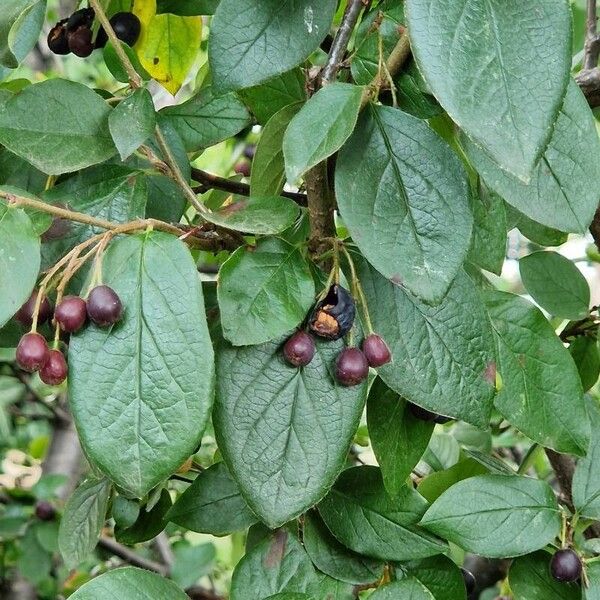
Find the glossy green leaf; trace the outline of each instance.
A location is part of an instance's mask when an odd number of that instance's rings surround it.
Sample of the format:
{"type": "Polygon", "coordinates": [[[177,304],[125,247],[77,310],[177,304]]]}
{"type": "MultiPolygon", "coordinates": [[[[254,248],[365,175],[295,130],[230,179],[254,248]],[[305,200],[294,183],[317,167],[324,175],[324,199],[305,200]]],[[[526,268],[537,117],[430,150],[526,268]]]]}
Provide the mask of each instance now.
{"type": "Polygon", "coordinates": [[[0,148],[0,183],[3,186],[12,186],[26,190],[34,194],[40,194],[45,188],[47,177],[46,175],[21,158],[4,148],[0,148]]]}
{"type": "Polygon", "coordinates": [[[305,516],[303,534],[303,540],[306,551],[317,569],[335,579],[354,584],[364,584],[378,581],[383,575],[383,563],[357,554],[346,548],[330,533],[325,525],[317,515],[312,513],[305,516]]]}
{"type": "Polygon", "coordinates": [[[515,0],[407,0],[406,13],[412,51],[427,82],[437,99],[455,122],[504,169],[525,180],[529,178],[548,141],[567,86],[571,59],[571,23],[569,5],[566,0],[532,0],[526,3],[515,0]]]}
{"type": "Polygon", "coordinates": [[[515,476],[493,475],[480,475],[456,483],[438,498],[426,512],[421,522],[422,526],[452,542],[467,551],[487,557],[509,557],[527,554],[543,547],[552,541],[560,533],[561,519],[559,508],[552,488],[544,481],[515,476]]]}
{"type": "Polygon", "coordinates": [[[147,89],[138,89],[116,106],[109,116],[109,128],[114,142],[123,161],[127,159],[142,144],[155,132],[156,118],[152,97],[147,89]]]}
{"type": "MultiPolygon", "coordinates": [[[[147,192],[147,181],[142,173],[120,166],[97,166],[83,171],[45,192],[42,197],[44,201],[95,217],[117,223],[125,223],[144,216],[147,192]]],[[[71,249],[93,236],[105,230],[89,225],[59,220],[54,228],[55,233],[51,232],[46,236],[42,249],[44,267],[52,265],[71,249]]]]}
{"type": "Polygon", "coordinates": [[[598,380],[600,373],[600,353],[597,339],[593,335],[581,336],[574,339],[569,346],[569,351],[577,367],[584,391],[587,391],[593,387],[598,380]]]}
{"type": "Polygon", "coordinates": [[[155,573],[134,567],[126,567],[118,569],[111,570],[96,577],[79,588],[75,593],[69,597],[73,600],[105,600],[109,598],[121,598],[129,600],[155,600],[162,598],[173,600],[188,600],[188,596],[171,581],[155,573]]]}
{"type": "Polygon", "coordinates": [[[521,234],[531,241],[541,246],[559,246],[567,241],[569,234],[540,224],[531,219],[505,202],[505,207],[507,216],[508,230],[514,229],[514,227],[518,228],[521,234]]]}
{"type": "Polygon", "coordinates": [[[323,0],[317,4],[311,0],[221,0],[213,19],[209,44],[209,57],[214,83],[220,93],[254,86],[299,65],[317,48],[329,31],[337,5],[336,0],[323,0]]]}
{"type": "Polygon", "coordinates": [[[586,279],[572,261],[558,253],[539,251],[520,259],[519,266],[522,281],[527,291],[538,304],[552,315],[571,320],[578,320],[584,318],[588,313],[590,302],[590,290],[586,279]]]}
{"type": "Polygon", "coordinates": [[[188,152],[196,151],[215,144],[234,135],[246,127],[250,122],[250,116],[244,104],[232,93],[216,97],[212,87],[205,87],[184,103],[164,108],[160,111],[160,115],[166,118],[180,135],[188,152]]]}
{"type": "Polygon", "coordinates": [[[357,128],[338,156],[335,183],[339,208],[353,239],[369,262],[387,278],[428,302],[440,302],[459,270],[469,247],[473,219],[470,211],[468,182],[461,162],[448,146],[422,121],[391,107],[373,106],[360,116],[357,128]]]}
{"type": "Polygon", "coordinates": [[[398,581],[392,582],[377,588],[375,592],[370,596],[371,600],[396,600],[400,598],[403,600],[435,600],[433,594],[420,582],[416,579],[412,578],[408,578],[398,581]]]}
{"type": "Polygon", "coordinates": [[[308,556],[299,541],[287,529],[281,529],[269,534],[267,538],[254,547],[239,562],[233,574],[230,595],[231,600],[262,600],[279,592],[305,592],[315,583],[317,576],[308,556]]]}
{"type": "Polygon", "coordinates": [[[277,76],[261,84],[239,91],[239,95],[254,115],[259,123],[264,125],[280,110],[292,104],[302,103],[306,100],[305,77],[303,70],[298,67],[277,76]]]}
{"type": "Polygon", "coordinates": [[[600,518],[600,471],[598,467],[600,463],[600,407],[595,399],[589,398],[587,402],[587,410],[591,423],[591,438],[587,455],[578,461],[572,481],[572,493],[574,506],[581,515],[594,520],[600,518]]]}
{"type": "Polygon", "coordinates": [[[294,201],[288,198],[279,196],[272,196],[258,197],[253,196],[246,198],[240,198],[233,203],[229,204],[214,212],[203,215],[206,220],[227,229],[260,235],[273,235],[283,232],[294,224],[299,214],[299,207],[294,201]]]}
{"type": "Polygon", "coordinates": [[[200,578],[211,573],[216,553],[215,546],[211,543],[207,543],[195,545],[190,545],[183,542],[174,545],[173,552],[175,558],[171,572],[171,577],[181,588],[187,589],[194,585],[200,578]]]}
{"type": "Polygon", "coordinates": [[[441,471],[449,468],[456,464],[460,455],[460,447],[457,441],[452,435],[445,433],[434,433],[423,456],[423,460],[433,471],[441,471]]]}
{"type": "Polygon", "coordinates": [[[428,506],[427,502],[411,487],[407,486],[393,499],[386,494],[379,468],[366,466],[353,468],[344,471],[330,492],[318,506],[318,510],[326,525],[339,541],[355,552],[383,560],[402,561],[426,557],[444,553],[447,549],[443,543],[418,525],[428,506]]]}
{"type": "Polygon", "coordinates": [[[569,353],[541,312],[524,298],[503,292],[491,291],[486,294],[486,302],[494,330],[498,348],[498,370],[502,379],[502,386],[496,398],[495,405],[507,420],[534,441],[558,451],[583,455],[588,445],[590,430],[583,399],[583,391],[577,369],[569,353]]]}
{"type": "MultiPolygon", "coordinates": [[[[547,147],[532,172],[530,182],[526,183],[498,168],[490,158],[473,144],[463,140],[468,156],[486,183],[510,204],[529,217],[546,226],[569,232],[584,232],[590,224],[599,201],[600,175],[600,141],[596,132],[592,113],[583,95],[575,83],[571,82],[547,147]]],[[[540,91],[536,89],[536,99],[540,91]]]]}
{"type": "Polygon", "coordinates": [[[220,536],[243,530],[255,523],[257,519],[248,507],[241,495],[237,484],[230,475],[225,463],[219,462],[202,472],[198,476],[186,491],[180,496],[167,515],[169,520],[192,531],[220,536]]]}
{"type": "Polygon", "coordinates": [[[286,173],[288,181],[293,183],[309,169],[335,153],[347,140],[356,126],[364,89],[361,87],[345,83],[331,83],[320,90],[310,99],[292,119],[285,133],[283,140],[286,173]]]}
{"type": "Polygon", "coordinates": [[[523,600],[580,600],[582,592],[579,584],[568,584],[554,580],[550,574],[550,566],[551,554],[541,551],[530,555],[521,557],[514,561],[510,568],[508,576],[510,585],[516,599],[523,600]]]}
{"type": "Polygon", "coordinates": [[[53,79],[29,86],[5,103],[0,105],[0,143],[47,174],[54,175],[75,171],[105,161],[117,152],[107,125],[111,109],[100,96],[82,84],[60,79],[53,79]]]}
{"type": "Polygon", "coordinates": [[[149,511],[147,507],[142,507],[134,524],[126,528],[119,527],[115,527],[115,537],[118,542],[131,545],[147,541],[156,537],[167,525],[166,514],[172,506],[172,501],[168,490],[163,489],[157,502],[149,511]]]}
{"type": "MultiPolygon", "coordinates": [[[[593,563],[589,563],[586,569],[586,573],[588,581],[588,585],[583,588],[583,600],[600,600],[600,563],[597,562],[593,563]]],[[[575,591],[572,596],[578,600],[575,591]]]]}
{"type": "Polygon", "coordinates": [[[379,377],[370,389],[367,405],[367,418],[370,440],[381,471],[386,491],[393,497],[400,493],[405,486],[408,478],[426,450],[434,428],[434,423],[417,419],[410,411],[407,402],[395,392],[387,387],[379,377]]]}
{"type": "Polygon", "coordinates": [[[116,526],[125,529],[132,526],[137,520],[140,513],[140,506],[138,501],[118,495],[113,499],[112,506],[112,516],[115,522],[116,526]]]}
{"type": "Polygon", "coordinates": [[[70,383],[70,405],[86,455],[121,488],[133,496],[141,497],[176,470],[194,451],[200,440],[211,408],[213,389],[213,354],[204,311],[202,291],[193,259],[183,243],[169,235],[159,232],[141,234],[113,241],[103,260],[103,281],[118,293],[124,306],[124,315],[121,321],[110,329],[101,329],[92,325],[71,338],[69,346],[70,383]]]}
{"type": "Polygon", "coordinates": [[[18,310],[28,298],[35,285],[39,273],[40,263],[40,241],[35,231],[31,220],[23,210],[8,205],[0,199],[0,288],[2,292],[0,296],[0,328],[4,325],[18,310]]]}
{"type": "Polygon", "coordinates": [[[465,421],[481,428],[486,427],[490,418],[495,390],[495,352],[491,328],[480,295],[472,282],[464,272],[460,272],[440,305],[432,307],[417,299],[402,288],[386,280],[363,261],[359,261],[359,277],[364,288],[369,306],[378,306],[371,314],[374,328],[390,344],[394,362],[379,369],[379,374],[387,385],[403,397],[431,411],[465,421]]]}
{"type": "Polygon", "coordinates": [[[315,298],[314,282],[309,267],[300,249],[278,239],[271,238],[260,241],[255,249],[238,248],[220,269],[218,295],[224,337],[236,346],[259,344],[272,340],[291,330],[304,320],[315,298]]]}
{"type": "Polygon", "coordinates": [[[483,465],[472,458],[466,458],[446,469],[431,473],[419,482],[417,489],[420,494],[430,503],[434,502],[437,498],[454,484],[467,478],[488,473],[488,469],[483,465]]]}
{"type": "Polygon", "coordinates": [[[9,68],[16,68],[33,46],[38,38],[43,22],[46,5],[46,0],[6,0],[3,4],[0,20],[0,65],[9,68]]]}
{"type": "Polygon", "coordinates": [[[61,555],[67,566],[72,569],[88,557],[95,547],[104,524],[111,490],[111,485],[109,481],[104,479],[88,479],[78,486],[67,502],[60,524],[58,541],[61,555]]]}
{"type": "Polygon", "coordinates": [[[206,15],[211,15],[215,12],[220,0],[188,0],[182,3],[181,0],[157,0],[157,13],[165,13],[165,12],[183,16],[206,15]]]}
{"type": "Polygon", "coordinates": [[[444,556],[437,556],[418,561],[414,561],[402,566],[410,577],[419,581],[432,595],[437,600],[466,600],[466,592],[464,580],[461,571],[451,559],[444,556]]]}
{"type": "Polygon", "coordinates": [[[337,385],[333,378],[334,361],[345,343],[341,341],[318,342],[315,357],[307,367],[297,369],[285,363],[281,353],[281,340],[261,346],[234,348],[224,342],[217,354],[217,395],[213,419],[219,447],[250,508],[270,527],[278,526],[296,517],[321,499],[333,483],[343,466],[363,409],[366,395],[366,383],[349,389],[337,385]]]}
{"type": "Polygon", "coordinates": [[[272,116],[266,124],[262,132],[261,137],[256,148],[256,152],[252,162],[251,179],[251,192],[254,196],[280,194],[284,187],[285,181],[285,166],[282,146],[285,132],[292,118],[298,113],[302,105],[299,102],[286,106],[272,116]]]}

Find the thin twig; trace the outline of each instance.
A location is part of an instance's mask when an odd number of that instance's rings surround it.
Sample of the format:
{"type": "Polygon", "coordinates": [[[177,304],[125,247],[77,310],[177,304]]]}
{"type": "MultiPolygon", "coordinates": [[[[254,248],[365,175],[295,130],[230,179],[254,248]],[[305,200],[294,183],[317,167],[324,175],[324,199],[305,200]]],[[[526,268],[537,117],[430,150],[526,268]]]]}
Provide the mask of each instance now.
{"type": "Polygon", "coordinates": [[[104,536],[98,541],[98,546],[104,549],[127,562],[128,564],[158,573],[164,576],[168,576],[168,570],[167,566],[152,560],[144,558],[132,550],[115,541],[114,539],[104,536]]]}
{"type": "Polygon", "coordinates": [[[587,0],[586,35],[584,47],[584,52],[583,69],[588,70],[592,69],[598,66],[598,61],[600,54],[600,39],[597,33],[597,0],[587,0]]]}

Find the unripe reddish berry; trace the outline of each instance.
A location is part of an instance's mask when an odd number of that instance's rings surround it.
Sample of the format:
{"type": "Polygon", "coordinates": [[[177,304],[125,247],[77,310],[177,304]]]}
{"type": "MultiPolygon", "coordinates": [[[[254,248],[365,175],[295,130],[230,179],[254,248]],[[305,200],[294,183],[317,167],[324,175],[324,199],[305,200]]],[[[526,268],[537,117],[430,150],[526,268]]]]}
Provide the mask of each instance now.
{"type": "Polygon", "coordinates": [[[49,349],[46,341],[44,337],[37,333],[32,332],[24,335],[19,342],[16,351],[16,361],[20,368],[29,372],[34,372],[40,370],[44,365],[48,359],[49,355],[49,349]]]}
{"type": "Polygon", "coordinates": [[[73,333],[77,331],[85,324],[87,317],[87,308],[85,300],[77,296],[65,296],[56,307],[54,317],[61,330],[69,333],[73,333]]]}
{"type": "MultiPolygon", "coordinates": [[[[29,298],[15,314],[15,319],[25,327],[29,329],[32,325],[35,306],[39,291],[34,289],[29,298]]],[[[44,294],[41,301],[38,316],[38,326],[49,320],[52,315],[52,305],[46,295],[44,294]]]]}
{"type": "Polygon", "coordinates": [[[362,349],[370,366],[376,368],[385,365],[391,361],[391,352],[385,341],[378,335],[373,333],[369,335],[363,340],[362,349]]]}
{"type": "Polygon", "coordinates": [[[68,367],[64,355],[58,350],[54,349],[50,350],[48,358],[46,362],[40,370],[40,378],[45,384],[55,386],[62,384],[65,380],[68,373],[68,367]]]}
{"type": "Polygon", "coordinates": [[[283,352],[285,358],[288,363],[296,367],[305,366],[311,362],[315,354],[316,349],[314,341],[312,337],[303,331],[296,331],[287,341],[284,346],[283,352]]]}
{"type": "Polygon", "coordinates": [[[47,501],[38,501],[35,506],[34,512],[36,517],[40,520],[45,521],[50,521],[54,519],[56,513],[55,509],[51,503],[47,501]]]}
{"type": "Polygon", "coordinates": [[[337,381],[344,386],[352,386],[357,385],[367,378],[369,371],[369,366],[366,357],[360,349],[356,348],[345,348],[339,355],[336,362],[335,375],[337,381]]]}

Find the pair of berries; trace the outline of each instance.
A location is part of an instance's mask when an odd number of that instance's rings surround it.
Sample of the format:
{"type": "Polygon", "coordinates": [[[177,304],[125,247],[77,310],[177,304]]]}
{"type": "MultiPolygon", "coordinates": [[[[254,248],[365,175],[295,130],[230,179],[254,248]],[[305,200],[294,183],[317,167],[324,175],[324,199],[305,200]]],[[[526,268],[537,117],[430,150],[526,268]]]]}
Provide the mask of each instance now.
{"type": "MultiPolygon", "coordinates": [[[[84,58],[89,56],[95,48],[103,48],[109,39],[104,29],[100,28],[96,37],[95,45],[92,41],[92,26],[95,15],[94,10],[90,8],[85,8],[77,11],[68,18],[60,21],[50,30],[47,40],[49,49],[54,53],[60,55],[66,55],[72,52],[77,56],[84,58]]],[[[121,12],[116,14],[110,19],[110,23],[118,39],[124,42],[130,46],[134,45],[139,37],[141,29],[141,24],[139,20],[134,14],[127,12],[121,12]]]]}
{"type": "MultiPolygon", "coordinates": [[[[332,340],[340,339],[351,330],[355,317],[355,305],[352,297],[347,290],[338,284],[333,284],[326,295],[314,308],[309,321],[309,330],[319,337],[332,340]]],[[[391,361],[391,353],[385,341],[378,335],[373,333],[364,338],[362,349],[354,347],[345,348],[338,356],[335,367],[335,376],[337,381],[344,386],[354,386],[365,380],[368,375],[369,367],[379,367],[391,361]]],[[[288,363],[297,367],[308,365],[312,360],[316,350],[313,338],[305,331],[298,331],[286,341],[283,350],[284,356],[288,363]]]]}
{"type": "MultiPolygon", "coordinates": [[[[77,296],[66,296],[54,309],[54,319],[59,328],[66,333],[73,333],[82,328],[88,317],[99,326],[104,327],[117,323],[122,314],[122,304],[116,292],[106,285],[96,286],[89,294],[87,301],[77,296]]],[[[67,378],[68,368],[64,355],[57,349],[50,349],[44,337],[35,331],[24,335],[17,346],[16,359],[19,366],[24,370],[30,372],[39,371],[40,379],[48,385],[59,385],[67,378]]],[[[27,327],[32,325],[35,306],[37,299],[37,291],[34,291],[16,315],[17,320],[27,327]]],[[[40,309],[38,315],[38,323],[42,324],[52,316],[52,306],[45,296],[40,303],[40,309]]]]}

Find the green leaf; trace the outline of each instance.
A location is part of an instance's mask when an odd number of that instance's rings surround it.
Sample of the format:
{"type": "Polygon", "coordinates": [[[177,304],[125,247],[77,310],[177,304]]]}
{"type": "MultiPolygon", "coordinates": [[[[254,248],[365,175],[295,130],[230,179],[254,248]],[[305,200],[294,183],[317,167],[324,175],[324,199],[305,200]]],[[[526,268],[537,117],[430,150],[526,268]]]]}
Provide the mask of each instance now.
{"type": "Polygon", "coordinates": [[[500,197],[484,188],[480,188],[479,193],[471,195],[471,206],[474,217],[473,235],[469,251],[468,258],[475,265],[490,272],[500,275],[506,255],[507,237],[507,221],[505,204],[500,197]]]}
{"type": "Polygon", "coordinates": [[[571,60],[571,21],[568,1],[532,0],[526,4],[515,0],[500,2],[493,0],[407,0],[406,15],[412,50],[421,71],[436,98],[452,118],[475,143],[486,150],[490,157],[504,169],[525,180],[529,178],[548,141],[567,86],[571,60]]]}
{"type": "Polygon", "coordinates": [[[307,555],[299,541],[287,529],[280,529],[270,534],[243,557],[238,564],[233,574],[230,593],[231,600],[262,600],[279,592],[306,592],[316,580],[316,573],[307,555]]]}
{"type": "Polygon", "coordinates": [[[375,592],[369,597],[372,600],[396,600],[402,597],[402,600],[436,600],[431,592],[420,582],[416,579],[412,578],[408,578],[393,582],[377,588],[375,592]]]}
{"type": "Polygon", "coordinates": [[[383,106],[372,106],[360,116],[357,128],[338,156],[335,182],[338,205],[352,237],[366,258],[382,275],[429,302],[440,302],[457,274],[469,247],[473,219],[469,207],[469,189],[464,167],[449,146],[422,121],[396,109],[383,106]]]}
{"type": "Polygon", "coordinates": [[[414,561],[403,566],[410,577],[419,581],[432,595],[437,600],[466,600],[466,592],[464,580],[461,571],[452,560],[444,556],[437,556],[418,561],[414,561]]]}
{"type": "Polygon", "coordinates": [[[152,97],[147,89],[140,89],[135,91],[116,106],[109,116],[109,128],[115,144],[123,161],[127,159],[142,144],[154,133],[156,118],[152,97]]]}
{"type": "Polygon", "coordinates": [[[518,228],[521,234],[534,243],[543,246],[559,246],[567,241],[569,234],[540,224],[521,213],[505,202],[505,207],[507,215],[508,230],[512,230],[514,227],[518,228]]]}
{"type": "Polygon", "coordinates": [[[388,561],[402,561],[426,557],[444,553],[447,549],[443,543],[423,529],[418,524],[429,504],[411,487],[406,486],[393,500],[386,494],[379,468],[367,466],[352,468],[343,472],[331,491],[318,506],[318,510],[326,525],[339,541],[349,548],[361,554],[388,561]]]}
{"type": "Polygon", "coordinates": [[[306,551],[317,569],[335,579],[354,584],[364,584],[377,581],[382,577],[384,564],[380,562],[364,557],[349,550],[334,538],[320,518],[315,514],[310,513],[305,516],[303,534],[303,540],[306,551]]]}
{"type": "Polygon", "coordinates": [[[170,13],[183,16],[206,15],[211,15],[215,12],[220,0],[187,0],[182,3],[181,0],[157,0],[157,13],[170,13]]]}
{"type": "Polygon", "coordinates": [[[594,519],[600,518],[600,470],[598,466],[600,462],[600,408],[596,399],[589,398],[587,402],[587,410],[591,423],[591,439],[587,455],[578,461],[573,478],[572,487],[573,502],[576,509],[583,517],[594,519]]]}
{"type": "Polygon", "coordinates": [[[236,346],[259,344],[272,340],[291,330],[304,320],[314,301],[315,293],[314,283],[309,266],[300,249],[276,238],[268,238],[259,242],[255,249],[238,248],[220,269],[218,295],[224,337],[236,346]]]}
{"type": "MultiPolygon", "coordinates": [[[[83,171],[44,193],[42,197],[45,202],[116,223],[125,223],[144,216],[147,192],[146,178],[142,173],[120,166],[105,165],[91,168],[83,171]]],[[[58,235],[48,235],[42,247],[43,265],[48,266],[53,264],[73,248],[96,234],[104,232],[101,228],[63,220],[57,222],[58,235]]]]}
{"type": "Polygon", "coordinates": [[[235,202],[224,206],[220,210],[202,215],[206,220],[227,229],[260,235],[273,235],[283,232],[294,224],[299,214],[299,207],[293,200],[279,196],[258,197],[252,196],[247,198],[240,198],[235,202]]]}
{"type": "Polygon", "coordinates": [[[285,181],[285,165],[282,145],[285,132],[291,120],[298,112],[303,105],[300,103],[294,103],[283,108],[272,116],[263,129],[252,163],[251,178],[251,193],[256,196],[265,195],[280,194],[284,187],[285,181]]]}
{"type": "Polygon", "coordinates": [[[457,463],[460,455],[460,447],[457,441],[452,435],[445,433],[434,433],[423,456],[423,460],[433,471],[442,471],[451,467],[457,463]]]}
{"type": "Polygon", "coordinates": [[[570,260],[558,253],[539,251],[520,259],[519,266],[522,281],[527,291],[538,304],[552,315],[571,320],[578,320],[583,318],[588,314],[590,302],[590,291],[588,283],[577,267],[570,260]]]}
{"type": "Polygon", "coordinates": [[[112,516],[115,522],[116,526],[125,529],[132,526],[137,520],[140,513],[140,508],[139,503],[135,500],[129,499],[119,495],[113,499],[112,508],[112,516]]]}
{"type": "Polygon", "coordinates": [[[72,569],[88,557],[95,547],[104,524],[111,490],[111,483],[106,479],[92,479],[85,481],[77,487],[67,502],[60,524],[58,541],[60,552],[68,568],[72,569]]]}
{"type": "Polygon", "coordinates": [[[6,0],[3,4],[0,20],[0,65],[9,68],[16,68],[35,44],[39,35],[43,23],[46,6],[46,0],[6,0]]]}
{"type": "Polygon", "coordinates": [[[147,507],[141,509],[135,523],[126,528],[115,526],[115,537],[117,541],[128,545],[132,545],[150,540],[156,537],[160,532],[164,530],[168,522],[166,515],[172,505],[171,497],[167,489],[163,489],[161,493],[158,501],[149,511],[147,507]]]}
{"type": "Polygon", "coordinates": [[[508,575],[510,586],[515,598],[525,600],[580,600],[582,591],[578,584],[568,584],[554,580],[550,574],[550,565],[551,555],[544,551],[540,551],[533,554],[519,558],[512,563],[508,575]]]}
{"type": "Polygon", "coordinates": [[[192,586],[203,576],[210,574],[212,565],[216,553],[214,545],[210,543],[200,544],[195,546],[184,543],[179,543],[174,546],[173,550],[175,558],[171,572],[172,579],[183,589],[187,589],[192,586]]]}
{"type": "Polygon", "coordinates": [[[280,110],[292,104],[302,103],[306,100],[305,77],[303,70],[299,68],[294,68],[259,85],[242,90],[238,94],[247,105],[256,118],[259,124],[265,124],[280,110]]]}
{"type": "Polygon", "coordinates": [[[12,186],[26,190],[34,194],[39,194],[44,190],[47,179],[46,175],[35,168],[27,162],[4,148],[0,148],[0,183],[4,186],[12,186]]]}
{"type": "MultiPolygon", "coordinates": [[[[588,563],[586,567],[586,574],[588,582],[588,585],[583,588],[583,600],[600,600],[600,563],[596,562],[592,563],[588,563]]],[[[573,598],[579,600],[574,590],[573,598]]]]}
{"type": "Polygon", "coordinates": [[[334,361],[345,343],[341,340],[317,343],[317,351],[309,366],[297,369],[284,362],[279,341],[260,346],[234,348],[223,342],[217,356],[217,395],[213,419],[219,447],[250,508],[270,527],[276,527],[296,517],[320,500],[327,491],[344,465],[348,449],[363,410],[366,394],[366,383],[349,389],[337,385],[333,377],[334,361]]]}
{"type": "Polygon", "coordinates": [[[457,482],[474,476],[489,473],[487,468],[472,458],[467,458],[453,465],[448,469],[435,472],[422,479],[417,487],[418,492],[431,503],[438,499],[444,492],[457,482]]]}
{"type": "Polygon", "coordinates": [[[54,78],[28,87],[0,106],[0,143],[47,174],[54,175],[76,171],[106,160],[117,153],[107,125],[111,109],[100,96],[82,84],[54,78]]]}
{"type": "Polygon", "coordinates": [[[339,150],[350,136],[356,125],[361,104],[364,88],[346,83],[331,83],[320,90],[310,99],[292,119],[283,137],[283,148],[287,178],[289,182],[294,182],[309,169],[339,150]]]}
{"type": "Polygon", "coordinates": [[[467,551],[487,557],[513,557],[533,552],[551,542],[560,533],[561,517],[554,493],[546,482],[525,477],[498,475],[480,475],[458,482],[441,495],[426,512],[421,522],[422,526],[452,542],[467,551]]]}
{"type": "Polygon", "coordinates": [[[29,526],[19,541],[19,555],[16,562],[16,566],[21,576],[33,584],[38,585],[42,583],[46,577],[48,577],[52,568],[52,553],[47,550],[41,545],[36,532],[38,523],[29,526]]]}
{"type": "Polygon", "coordinates": [[[166,118],[180,135],[188,152],[194,152],[213,145],[234,135],[243,129],[250,123],[251,119],[246,107],[233,93],[217,96],[213,92],[214,88],[210,86],[202,89],[195,95],[184,103],[164,108],[160,111],[160,115],[166,118]]]}
{"type": "MultiPolygon", "coordinates": [[[[598,203],[597,190],[600,186],[600,142],[595,128],[593,115],[582,93],[575,83],[571,82],[554,127],[552,136],[539,161],[533,169],[529,183],[525,183],[502,170],[483,152],[463,138],[468,156],[486,183],[510,204],[532,219],[546,226],[569,232],[585,232],[591,222],[598,203]]],[[[495,126],[499,131],[505,129],[496,126],[498,119],[494,117],[495,126]]],[[[535,93],[537,98],[541,89],[537,88],[535,93]]],[[[555,8],[556,2],[549,0],[555,8]]],[[[551,40],[557,40],[554,34],[551,40]]]]}
{"type": "Polygon", "coordinates": [[[124,318],[109,330],[91,326],[71,338],[69,349],[70,379],[70,405],[86,456],[128,494],[140,498],[176,470],[194,451],[200,440],[211,408],[213,389],[213,354],[207,327],[201,286],[193,259],[183,243],[169,235],[158,231],[119,239],[112,243],[103,260],[103,281],[118,293],[124,306],[124,318]]]}
{"type": "Polygon", "coordinates": [[[491,328],[479,293],[464,271],[458,275],[442,302],[434,307],[425,304],[400,287],[384,279],[364,261],[358,263],[360,280],[365,290],[369,306],[378,306],[371,314],[374,328],[388,343],[392,352],[393,363],[380,368],[378,372],[385,383],[403,397],[433,412],[465,421],[481,428],[487,427],[491,413],[495,388],[495,352],[491,328]]]}
{"type": "Polygon", "coordinates": [[[386,491],[393,497],[400,493],[405,486],[408,478],[426,450],[434,428],[434,423],[420,420],[413,416],[408,407],[408,403],[395,392],[387,387],[379,377],[371,387],[367,404],[367,419],[370,439],[375,455],[380,466],[386,491]]]}
{"type": "Polygon", "coordinates": [[[2,292],[0,296],[0,328],[4,325],[19,309],[28,298],[36,282],[40,266],[40,242],[30,219],[24,211],[0,201],[0,288],[2,292]]]}
{"type": "Polygon", "coordinates": [[[186,491],[180,496],[167,515],[169,520],[192,531],[220,536],[246,529],[257,521],[256,517],[250,510],[241,495],[237,484],[230,475],[225,463],[219,462],[202,472],[198,476],[186,491]]]}
{"type": "Polygon", "coordinates": [[[75,593],[69,597],[73,600],[105,600],[109,598],[121,598],[131,600],[155,600],[162,598],[173,600],[189,600],[188,596],[171,581],[157,574],[145,570],[132,567],[127,567],[109,571],[96,577],[79,588],[75,593]]]}
{"type": "Polygon", "coordinates": [[[577,367],[584,391],[587,391],[593,387],[598,380],[600,373],[600,354],[598,344],[598,340],[593,336],[581,336],[574,339],[569,346],[569,351],[577,367]]]}
{"type": "Polygon", "coordinates": [[[583,399],[581,382],[575,365],[569,353],[541,312],[524,298],[503,292],[489,291],[486,295],[486,302],[496,337],[498,349],[498,370],[502,378],[502,386],[496,398],[495,405],[505,418],[526,435],[537,442],[556,451],[584,455],[588,445],[590,430],[583,399]]]}
{"type": "Polygon", "coordinates": [[[221,0],[213,18],[209,43],[209,58],[214,81],[219,93],[257,85],[300,64],[318,47],[329,31],[337,5],[336,0],[323,0],[317,4],[311,0],[221,0]]]}

